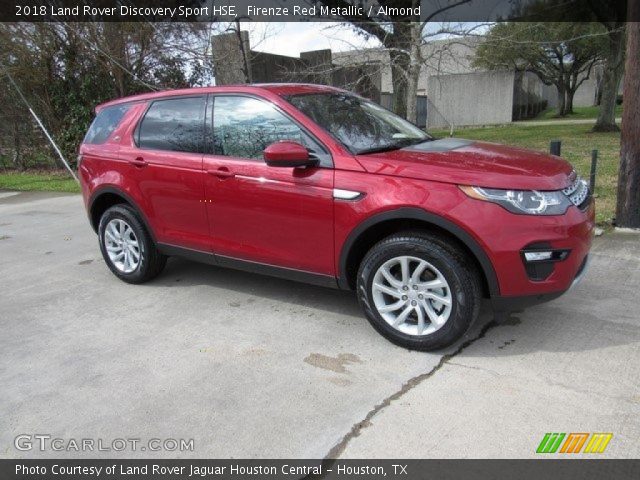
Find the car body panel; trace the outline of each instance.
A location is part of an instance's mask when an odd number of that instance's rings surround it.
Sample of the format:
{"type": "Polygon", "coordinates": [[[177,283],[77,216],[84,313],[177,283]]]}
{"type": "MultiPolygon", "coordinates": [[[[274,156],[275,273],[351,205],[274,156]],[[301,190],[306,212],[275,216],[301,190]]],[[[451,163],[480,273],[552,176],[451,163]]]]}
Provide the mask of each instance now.
{"type": "Polygon", "coordinates": [[[294,272],[307,272],[321,277],[345,279],[345,267],[342,262],[356,235],[378,222],[410,212],[413,220],[433,223],[460,239],[478,257],[486,278],[494,277],[489,293],[505,298],[559,293],[569,288],[589,251],[594,225],[593,201],[583,210],[571,205],[564,215],[547,216],[516,215],[495,204],[468,197],[458,185],[469,185],[493,188],[556,190],[566,187],[574,176],[570,164],[558,157],[500,145],[470,141],[452,141],[356,156],[322,128],[285,100],[288,95],[342,91],[328,86],[276,84],[266,85],[212,87],[145,94],[117,100],[98,106],[96,110],[122,103],[133,104],[105,143],[98,145],[83,144],[79,150],[83,159],[79,168],[83,194],[88,209],[101,192],[121,192],[142,213],[159,244],[229,259],[237,259],[294,272]],[[310,168],[270,167],[260,161],[205,154],[153,151],[137,148],[133,133],[150,102],[161,97],[238,94],[258,97],[272,103],[308,130],[331,154],[333,168],[310,168]],[[535,242],[546,242],[552,247],[572,250],[567,259],[556,264],[553,273],[542,282],[528,279],[520,254],[522,249],[535,242]],[[333,198],[333,188],[362,194],[352,199],[333,198]],[[225,168],[231,175],[221,177],[212,172],[225,168]],[[146,166],[131,164],[141,157],[146,166]]]}
{"type": "Polygon", "coordinates": [[[265,162],[213,155],[204,155],[206,208],[209,216],[211,228],[210,234],[211,248],[216,254],[323,274],[335,275],[333,256],[333,169],[319,168],[300,169],[289,167],[268,167],[265,162]],[[217,176],[220,170],[225,175],[232,176],[217,176]]]}
{"type": "MultiPolygon", "coordinates": [[[[471,142],[466,145],[440,151],[422,151],[415,147],[409,147],[389,152],[357,156],[358,161],[370,173],[445,182],[453,181],[458,184],[492,188],[506,188],[528,190],[559,190],[567,187],[570,183],[569,178],[573,170],[570,164],[561,158],[534,151],[485,142],[471,142]]],[[[439,141],[425,142],[426,146],[439,141]]]]}

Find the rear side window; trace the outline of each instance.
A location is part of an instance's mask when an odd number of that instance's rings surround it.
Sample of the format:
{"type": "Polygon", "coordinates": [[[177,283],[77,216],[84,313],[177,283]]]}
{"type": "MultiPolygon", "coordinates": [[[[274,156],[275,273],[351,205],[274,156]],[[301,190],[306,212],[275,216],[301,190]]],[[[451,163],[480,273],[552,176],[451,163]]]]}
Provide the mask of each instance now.
{"type": "Polygon", "coordinates": [[[127,111],[131,108],[131,104],[124,104],[104,108],[100,110],[91,125],[82,143],[91,144],[101,144],[105,142],[117,127],[127,111]]]}
{"type": "Polygon", "coordinates": [[[141,148],[158,150],[188,152],[202,153],[204,144],[204,121],[206,97],[188,97],[154,101],[148,110],[139,126],[137,134],[138,146],[141,148]]]}

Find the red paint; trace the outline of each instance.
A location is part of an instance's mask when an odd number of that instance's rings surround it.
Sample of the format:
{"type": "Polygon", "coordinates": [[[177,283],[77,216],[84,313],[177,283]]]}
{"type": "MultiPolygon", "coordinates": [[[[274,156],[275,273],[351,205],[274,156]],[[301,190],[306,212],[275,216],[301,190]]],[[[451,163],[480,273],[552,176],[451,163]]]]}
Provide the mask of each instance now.
{"type": "Polygon", "coordinates": [[[546,190],[558,190],[568,186],[568,176],[572,170],[571,165],[561,158],[529,150],[496,144],[476,142],[470,145],[443,152],[418,152],[407,149],[356,157],[367,171],[379,174],[445,182],[451,182],[454,178],[456,183],[483,187],[546,190]]]}
{"type": "Polygon", "coordinates": [[[280,141],[267,146],[264,150],[264,159],[267,164],[271,166],[291,166],[291,163],[299,163],[302,165],[309,160],[309,153],[305,147],[298,143],[290,141],[280,141]]]}
{"type": "MultiPolygon", "coordinates": [[[[340,276],[340,255],[349,236],[360,224],[375,215],[404,207],[414,207],[441,217],[469,234],[486,253],[496,273],[501,296],[515,296],[557,292],[568,288],[590,247],[594,220],[593,204],[585,212],[572,205],[564,216],[515,215],[495,204],[468,198],[457,185],[472,185],[497,188],[556,190],[567,187],[572,169],[566,161],[549,155],[489,143],[476,143],[446,152],[421,152],[405,149],[384,153],[354,156],[324,130],[286,101],[283,96],[298,93],[336,90],[329,87],[302,85],[266,85],[260,86],[213,87],[147,94],[116,100],[98,107],[127,102],[135,103],[106,142],[100,145],[81,145],[83,159],[79,171],[86,206],[106,187],[122,191],[144,215],[157,241],[174,245],[262,263],[329,275],[340,276]],[[199,94],[244,93],[272,102],[311,132],[331,154],[335,168],[310,168],[272,167],[261,161],[215,155],[140,150],[133,140],[133,133],[150,100],[195,93],[199,94]],[[527,277],[519,251],[531,242],[549,242],[553,248],[570,248],[569,259],[557,263],[554,273],[545,281],[533,282],[527,277]],[[333,200],[333,188],[363,192],[364,196],[356,201],[333,200]]],[[[269,147],[280,154],[287,145],[269,147]]]]}

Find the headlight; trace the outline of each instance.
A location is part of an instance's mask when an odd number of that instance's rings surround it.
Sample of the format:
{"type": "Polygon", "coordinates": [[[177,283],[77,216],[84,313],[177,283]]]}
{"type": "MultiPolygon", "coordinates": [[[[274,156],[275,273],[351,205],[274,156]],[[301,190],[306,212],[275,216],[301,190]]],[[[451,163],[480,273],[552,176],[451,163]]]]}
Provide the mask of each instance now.
{"type": "Polygon", "coordinates": [[[540,215],[560,215],[564,214],[571,203],[565,194],[561,191],[512,190],[507,190],[465,186],[459,186],[468,196],[476,199],[496,203],[511,212],[517,214],[540,215]]]}

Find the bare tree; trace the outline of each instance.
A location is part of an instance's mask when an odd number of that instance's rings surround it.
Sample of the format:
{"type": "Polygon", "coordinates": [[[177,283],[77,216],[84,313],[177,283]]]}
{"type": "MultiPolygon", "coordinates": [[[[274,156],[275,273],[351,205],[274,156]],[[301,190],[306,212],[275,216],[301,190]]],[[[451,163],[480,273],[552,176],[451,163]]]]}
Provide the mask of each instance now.
{"type": "MultiPolygon", "coordinates": [[[[136,23],[24,23],[0,23],[0,61],[15,80],[33,108],[68,157],[72,157],[93,116],[93,110],[96,104],[115,97],[164,88],[173,88],[199,85],[206,81],[208,55],[201,49],[209,44],[206,24],[136,23]]],[[[9,98],[11,105],[0,110],[0,120],[8,123],[9,112],[24,109],[15,98],[9,98]]],[[[25,145],[14,141],[13,152],[26,152],[25,145]]]]}
{"type": "MultiPolygon", "coordinates": [[[[377,38],[389,53],[394,88],[393,105],[394,112],[411,120],[415,121],[415,111],[417,80],[422,62],[418,45],[422,44],[427,26],[432,19],[445,12],[470,2],[470,0],[460,0],[451,2],[435,10],[422,20],[419,15],[411,15],[401,18],[376,17],[372,22],[362,22],[360,18],[346,15],[341,18],[352,24],[355,30],[364,35],[368,35],[377,38]],[[407,116],[410,112],[412,117],[407,116]]],[[[344,0],[313,0],[317,3],[321,3],[331,7],[349,7],[350,3],[344,0]]],[[[398,7],[398,0],[379,0],[378,4],[382,7],[398,7]]],[[[417,7],[421,5],[421,0],[412,0],[402,3],[402,7],[409,7],[417,11],[417,7]]]]}

